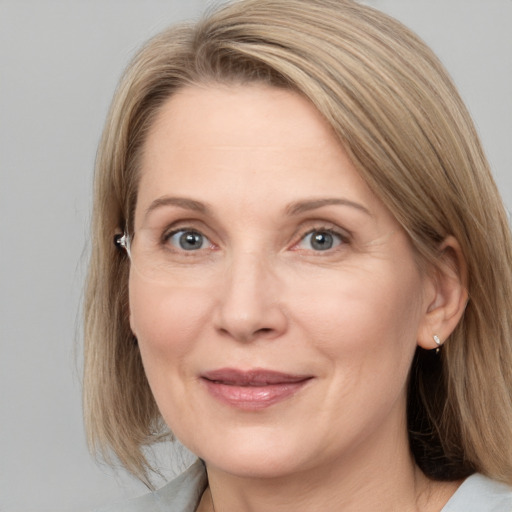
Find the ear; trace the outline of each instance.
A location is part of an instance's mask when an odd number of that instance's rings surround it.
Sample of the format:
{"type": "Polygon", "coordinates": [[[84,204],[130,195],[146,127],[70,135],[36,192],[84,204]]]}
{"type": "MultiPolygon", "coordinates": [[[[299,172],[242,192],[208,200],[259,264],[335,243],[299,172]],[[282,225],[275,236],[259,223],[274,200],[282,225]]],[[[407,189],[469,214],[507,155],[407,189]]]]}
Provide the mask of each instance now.
{"type": "Polygon", "coordinates": [[[128,313],[129,323],[130,329],[134,337],[137,338],[137,332],[136,332],[134,316],[132,310],[130,298],[130,294],[129,287],[128,285],[128,313]]]}
{"type": "Polygon", "coordinates": [[[135,338],[136,336],[137,338],[137,333],[136,331],[135,324],[131,308],[129,308],[129,321],[130,329],[135,338]]]}
{"type": "Polygon", "coordinates": [[[442,344],[453,331],[463,315],[468,300],[467,281],[467,266],[458,242],[453,236],[448,236],[440,246],[439,260],[431,275],[428,279],[430,284],[426,297],[424,318],[419,327],[418,336],[418,346],[428,350],[438,348],[433,336],[436,335],[442,344]]]}

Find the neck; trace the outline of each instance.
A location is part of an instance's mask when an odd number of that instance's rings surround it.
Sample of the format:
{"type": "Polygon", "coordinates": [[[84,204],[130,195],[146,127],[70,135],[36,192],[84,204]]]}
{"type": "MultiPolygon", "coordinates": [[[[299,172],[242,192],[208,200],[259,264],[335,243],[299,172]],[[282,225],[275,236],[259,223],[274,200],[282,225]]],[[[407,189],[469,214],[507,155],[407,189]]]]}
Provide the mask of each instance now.
{"type": "Polygon", "coordinates": [[[304,512],[327,512],[331,511],[358,512],[374,511],[387,512],[399,510],[405,512],[438,512],[461,483],[443,483],[430,481],[415,465],[408,448],[406,433],[383,450],[381,444],[378,451],[370,441],[341,458],[334,458],[320,467],[303,468],[299,471],[279,477],[243,476],[232,475],[207,463],[207,468],[210,487],[203,497],[199,511],[222,512],[288,512],[295,509],[304,512]]]}

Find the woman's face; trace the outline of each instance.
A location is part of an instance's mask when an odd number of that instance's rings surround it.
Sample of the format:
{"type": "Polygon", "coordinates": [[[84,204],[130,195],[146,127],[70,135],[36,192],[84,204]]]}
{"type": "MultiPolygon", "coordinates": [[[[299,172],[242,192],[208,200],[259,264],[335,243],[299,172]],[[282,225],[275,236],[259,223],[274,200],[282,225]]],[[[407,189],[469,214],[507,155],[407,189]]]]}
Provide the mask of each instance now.
{"type": "Polygon", "coordinates": [[[130,323],[138,341],[147,377],[163,417],[177,437],[211,467],[244,476],[276,476],[347,459],[372,447],[393,452],[398,439],[406,443],[405,402],[408,371],[433,290],[429,279],[420,272],[406,234],[357,173],[325,121],[309,103],[296,93],[260,85],[186,87],[167,101],[148,136],[144,150],[135,219],[134,260],[130,275],[130,323]]]}

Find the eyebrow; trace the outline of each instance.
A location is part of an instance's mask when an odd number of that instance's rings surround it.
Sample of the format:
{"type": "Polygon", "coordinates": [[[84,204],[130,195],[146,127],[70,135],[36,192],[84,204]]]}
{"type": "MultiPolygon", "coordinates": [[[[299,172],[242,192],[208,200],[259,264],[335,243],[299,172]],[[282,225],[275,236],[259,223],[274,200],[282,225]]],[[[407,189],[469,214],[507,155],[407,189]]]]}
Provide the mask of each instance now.
{"type": "Polygon", "coordinates": [[[324,198],[320,199],[303,200],[294,202],[287,206],[286,210],[286,214],[291,216],[296,215],[323,207],[333,205],[348,206],[357,209],[370,216],[373,216],[368,209],[361,204],[344,198],[324,198]]]}
{"type": "MultiPolygon", "coordinates": [[[[290,204],[285,208],[285,213],[290,216],[297,215],[326,206],[335,205],[352,207],[368,215],[372,215],[368,209],[359,203],[343,198],[321,198],[323,199],[300,200],[290,204]]],[[[185,209],[194,211],[203,214],[208,214],[211,210],[206,204],[192,199],[180,197],[164,196],[154,200],[145,211],[145,218],[154,210],[165,206],[176,206],[185,209]]]]}
{"type": "Polygon", "coordinates": [[[145,211],[145,218],[154,210],[164,206],[176,206],[181,208],[198,212],[204,214],[206,214],[210,211],[207,205],[201,202],[192,199],[179,197],[164,196],[154,200],[145,211]]]}

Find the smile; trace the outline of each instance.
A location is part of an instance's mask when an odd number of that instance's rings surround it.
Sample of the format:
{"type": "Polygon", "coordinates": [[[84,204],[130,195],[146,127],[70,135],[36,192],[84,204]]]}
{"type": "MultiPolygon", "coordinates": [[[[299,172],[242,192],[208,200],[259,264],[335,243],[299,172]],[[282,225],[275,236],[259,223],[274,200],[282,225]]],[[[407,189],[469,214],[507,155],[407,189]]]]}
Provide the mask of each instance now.
{"type": "Polygon", "coordinates": [[[222,402],[243,410],[257,410],[267,408],[292,396],[304,387],[313,377],[301,375],[294,375],[265,370],[259,370],[243,371],[227,368],[204,373],[201,377],[211,395],[222,402]]]}

